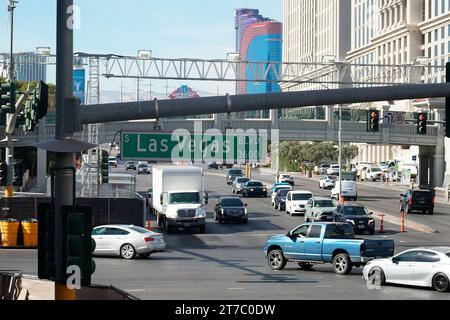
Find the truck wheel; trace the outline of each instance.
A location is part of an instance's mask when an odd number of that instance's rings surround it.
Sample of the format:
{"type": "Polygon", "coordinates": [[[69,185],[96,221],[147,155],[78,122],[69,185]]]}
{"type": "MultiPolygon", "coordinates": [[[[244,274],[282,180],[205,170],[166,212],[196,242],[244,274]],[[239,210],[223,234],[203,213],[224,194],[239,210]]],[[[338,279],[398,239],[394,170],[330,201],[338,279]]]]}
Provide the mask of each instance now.
{"type": "Polygon", "coordinates": [[[267,259],[269,266],[272,270],[283,270],[286,265],[287,261],[285,257],[284,256],[282,251],[278,249],[277,249],[270,251],[267,257],[267,259]]]}
{"type": "Polygon", "coordinates": [[[450,286],[448,277],[445,274],[441,273],[437,273],[433,278],[432,283],[433,289],[434,289],[439,292],[445,292],[449,291],[450,286]]]}
{"type": "Polygon", "coordinates": [[[340,253],[335,256],[333,260],[333,265],[335,273],[341,275],[346,275],[350,273],[352,269],[353,266],[351,261],[349,255],[345,253],[340,253]]]}
{"type": "Polygon", "coordinates": [[[312,269],[313,265],[314,264],[309,263],[301,262],[297,264],[299,265],[299,267],[303,270],[308,271],[312,269]]]}
{"type": "Polygon", "coordinates": [[[370,269],[368,275],[368,281],[373,285],[385,285],[386,281],[385,279],[385,275],[382,269],[378,267],[373,267],[375,268],[370,269]]]}

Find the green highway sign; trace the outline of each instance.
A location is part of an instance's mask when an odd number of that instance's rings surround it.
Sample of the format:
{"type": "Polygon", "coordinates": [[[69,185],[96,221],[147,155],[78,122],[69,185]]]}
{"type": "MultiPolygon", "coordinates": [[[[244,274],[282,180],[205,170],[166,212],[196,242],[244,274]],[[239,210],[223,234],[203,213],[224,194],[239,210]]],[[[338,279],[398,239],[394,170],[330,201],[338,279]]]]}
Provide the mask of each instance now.
{"type": "Polygon", "coordinates": [[[121,137],[121,159],[127,160],[173,161],[171,162],[188,161],[198,162],[209,161],[213,161],[229,163],[260,162],[265,159],[267,151],[267,135],[247,134],[243,131],[236,130],[233,134],[224,135],[220,134],[205,133],[193,134],[187,132],[156,132],[148,133],[122,132],[121,137]]]}

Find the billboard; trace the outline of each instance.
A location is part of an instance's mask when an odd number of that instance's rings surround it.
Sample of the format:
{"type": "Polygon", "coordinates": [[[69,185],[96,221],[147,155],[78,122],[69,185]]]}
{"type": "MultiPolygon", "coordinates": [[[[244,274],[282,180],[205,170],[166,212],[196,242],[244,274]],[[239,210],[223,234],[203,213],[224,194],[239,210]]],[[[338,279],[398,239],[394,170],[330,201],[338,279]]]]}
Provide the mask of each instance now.
{"type": "Polygon", "coordinates": [[[177,99],[196,98],[200,97],[197,93],[197,92],[193,90],[193,89],[186,85],[183,85],[171,93],[168,98],[172,100],[177,99]]]}
{"type": "Polygon", "coordinates": [[[85,69],[74,69],[73,74],[73,95],[81,100],[81,104],[85,104],[85,69]]]}

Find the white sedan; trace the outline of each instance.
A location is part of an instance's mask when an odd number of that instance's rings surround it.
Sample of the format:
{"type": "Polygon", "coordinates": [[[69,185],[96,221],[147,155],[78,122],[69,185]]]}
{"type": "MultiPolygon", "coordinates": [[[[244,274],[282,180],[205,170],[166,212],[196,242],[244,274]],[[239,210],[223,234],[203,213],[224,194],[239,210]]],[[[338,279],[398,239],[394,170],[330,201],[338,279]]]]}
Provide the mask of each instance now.
{"type": "Polygon", "coordinates": [[[114,255],[119,256],[125,259],[134,259],[138,255],[143,258],[149,257],[152,253],[165,251],[166,245],[162,234],[156,233],[141,227],[130,225],[105,225],[94,228],[92,232],[92,237],[97,245],[93,255],[114,255]]]}
{"type": "Polygon", "coordinates": [[[327,189],[331,189],[335,187],[336,183],[336,179],[331,176],[321,176],[319,182],[319,188],[327,189]]]}
{"type": "Polygon", "coordinates": [[[377,259],[367,263],[363,270],[363,277],[370,285],[382,285],[386,283],[426,287],[431,287],[440,292],[445,292],[449,291],[450,265],[450,248],[442,247],[436,248],[422,248],[407,250],[391,258],[385,259],[377,259]]]}

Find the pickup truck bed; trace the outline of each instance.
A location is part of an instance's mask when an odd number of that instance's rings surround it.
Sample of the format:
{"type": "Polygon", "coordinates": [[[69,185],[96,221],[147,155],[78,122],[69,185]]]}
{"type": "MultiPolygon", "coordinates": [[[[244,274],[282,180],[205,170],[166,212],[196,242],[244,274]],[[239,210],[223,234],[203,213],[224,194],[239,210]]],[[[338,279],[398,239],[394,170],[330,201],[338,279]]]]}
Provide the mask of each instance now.
{"type": "Polygon", "coordinates": [[[287,262],[297,262],[304,269],[309,269],[315,264],[332,263],[336,273],[341,274],[347,274],[351,272],[353,266],[358,267],[364,266],[367,262],[373,259],[393,256],[394,252],[394,241],[390,240],[378,239],[369,240],[354,238],[353,228],[350,224],[336,223],[308,223],[302,225],[291,231],[286,235],[278,235],[269,238],[264,249],[268,264],[274,270],[280,270],[284,268],[287,262]]]}

